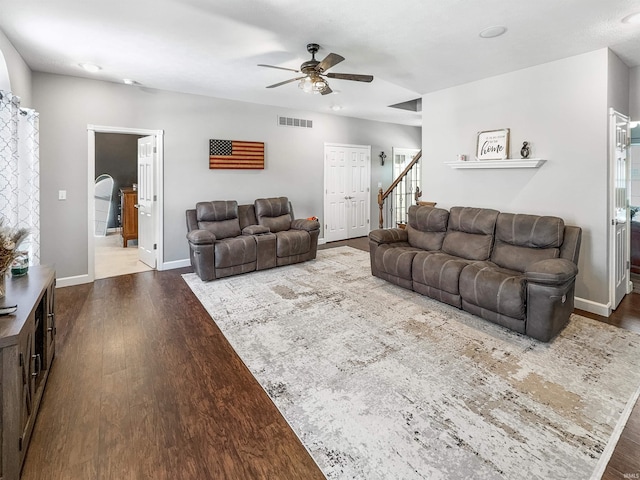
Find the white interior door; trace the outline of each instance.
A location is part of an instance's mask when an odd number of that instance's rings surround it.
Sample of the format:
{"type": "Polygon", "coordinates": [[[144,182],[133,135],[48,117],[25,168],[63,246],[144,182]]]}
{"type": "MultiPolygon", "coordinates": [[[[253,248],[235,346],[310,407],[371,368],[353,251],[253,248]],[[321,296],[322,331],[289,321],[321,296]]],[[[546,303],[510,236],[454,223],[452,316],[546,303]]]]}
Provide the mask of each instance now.
{"type": "Polygon", "coordinates": [[[611,221],[612,229],[611,256],[612,260],[611,271],[611,285],[612,309],[616,309],[624,296],[630,292],[630,256],[629,245],[630,241],[629,194],[629,166],[627,161],[629,144],[629,118],[612,110],[610,111],[610,146],[611,150],[610,161],[612,180],[612,203],[611,221]]]}
{"type": "Polygon", "coordinates": [[[154,223],[156,202],[154,168],[156,151],[155,136],[148,136],[138,139],[138,252],[139,260],[152,268],[156,268],[156,252],[157,240],[155,237],[155,227],[154,223]]]}
{"type": "Polygon", "coordinates": [[[358,146],[325,144],[325,165],[324,238],[326,242],[335,241],[365,236],[369,233],[370,215],[370,147],[366,146],[358,146]]]}

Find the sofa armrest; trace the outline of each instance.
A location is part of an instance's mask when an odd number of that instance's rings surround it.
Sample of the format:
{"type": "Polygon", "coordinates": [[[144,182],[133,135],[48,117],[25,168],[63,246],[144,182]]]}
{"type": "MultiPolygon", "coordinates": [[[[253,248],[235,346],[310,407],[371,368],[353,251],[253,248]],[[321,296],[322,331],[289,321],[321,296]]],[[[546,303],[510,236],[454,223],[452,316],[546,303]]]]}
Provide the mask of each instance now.
{"type": "Polygon", "coordinates": [[[215,235],[211,232],[207,230],[193,230],[187,233],[187,238],[190,243],[197,245],[209,244],[213,244],[216,239],[215,235]]]}
{"type": "Polygon", "coordinates": [[[291,229],[298,230],[303,230],[310,231],[319,230],[320,228],[319,222],[317,220],[299,219],[294,219],[291,223],[291,229]]]}
{"type": "Polygon", "coordinates": [[[578,272],[577,266],[572,262],[566,259],[558,258],[553,259],[548,259],[536,262],[529,266],[525,272],[525,279],[529,282],[546,285],[561,285],[575,278],[578,272]]]}
{"type": "Polygon", "coordinates": [[[405,229],[395,228],[390,228],[388,229],[380,229],[374,230],[369,233],[369,239],[379,244],[384,244],[400,242],[408,242],[408,234],[405,229]]]}
{"type": "Polygon", "coordinates": [[[268,227],[261,225],[249,225],[242,229],[242,234],[245,235],[256,235],[261,234],[270,233],[270,229],[268,227]]]}

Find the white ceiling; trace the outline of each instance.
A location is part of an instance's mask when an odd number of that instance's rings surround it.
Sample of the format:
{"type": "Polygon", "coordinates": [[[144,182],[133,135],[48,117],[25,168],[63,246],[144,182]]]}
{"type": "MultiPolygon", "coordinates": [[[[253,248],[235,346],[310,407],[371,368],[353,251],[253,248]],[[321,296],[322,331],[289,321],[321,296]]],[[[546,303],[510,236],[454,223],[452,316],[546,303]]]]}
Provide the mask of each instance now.
{"type": "Polygon", "coordinates": [[[640,0],[316,0],[0,0],[0,27],[33,70],[119,82],[128,77],[138,82],[140,86],[329,113],[332,104],[344,107],[336,114],[419,126],[422,114],[389,108],[388,105],[411,100],[432,91],[610,46],[629,67],[640,66],[640,25],[620,22],[626,16],[640,11],[640,0]],[[340,90],[340,95],[305,95],[294,82],[271,90],[264,87],[297,76],[294,72],[256,67],[261,63],[296,69],[311,56],[306,52],[306,43],[320,43],[319,60],[332,51],[347,59],[329,71],[375,75],[372,84],[330,79],[331,89],[340,90]],[[508,27],[506,35],[491,39],[481,39],[478,32],[495,24],[508,27]],[[103,69],[94,75],[77,67],[82,62],[96,63],[103,69]]]}

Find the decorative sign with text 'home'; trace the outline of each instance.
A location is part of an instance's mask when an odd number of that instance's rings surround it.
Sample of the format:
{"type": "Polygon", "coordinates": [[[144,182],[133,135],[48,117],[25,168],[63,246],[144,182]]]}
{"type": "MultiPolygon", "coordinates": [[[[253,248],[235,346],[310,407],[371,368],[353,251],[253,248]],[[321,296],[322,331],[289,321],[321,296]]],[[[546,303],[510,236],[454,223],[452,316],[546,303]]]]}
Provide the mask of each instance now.
{"type": "Polygon", "coordinates": [[[477,134],[477,145],[476,160],[503,160],[508,158],[509,152],[509,141],[510,129],[499,129],[501,130],[482,131],[477,134]]]}
{"type": "Polygon", "coordinates": [[[264,169],[264,142],[253,142],[211,139],[210,144],[209,169],[264,169]]]}

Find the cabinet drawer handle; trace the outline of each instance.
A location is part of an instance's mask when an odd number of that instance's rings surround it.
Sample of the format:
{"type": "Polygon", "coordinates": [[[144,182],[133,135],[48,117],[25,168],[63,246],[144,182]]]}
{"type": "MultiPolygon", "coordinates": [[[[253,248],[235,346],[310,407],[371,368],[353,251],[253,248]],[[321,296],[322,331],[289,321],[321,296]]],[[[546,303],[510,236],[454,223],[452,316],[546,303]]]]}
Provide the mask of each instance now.
{"type": "Polygon", "coordinates": [[[32,377],[36,377],[41,373],[42,367],[41,355],[39,354],[35,354],[37,355],[32,355],[32,360],[33,358],[36,362],[37,367],[36,371],[32,373],[32,377]]]}
{"type": "Polygon", "coordinates": [[[55,317],[55,313],[49,313],[48,316],[51,320],[51,325],[47,330],[48,332],[52,332],[54,336],[56,334],[55,317]]]}

